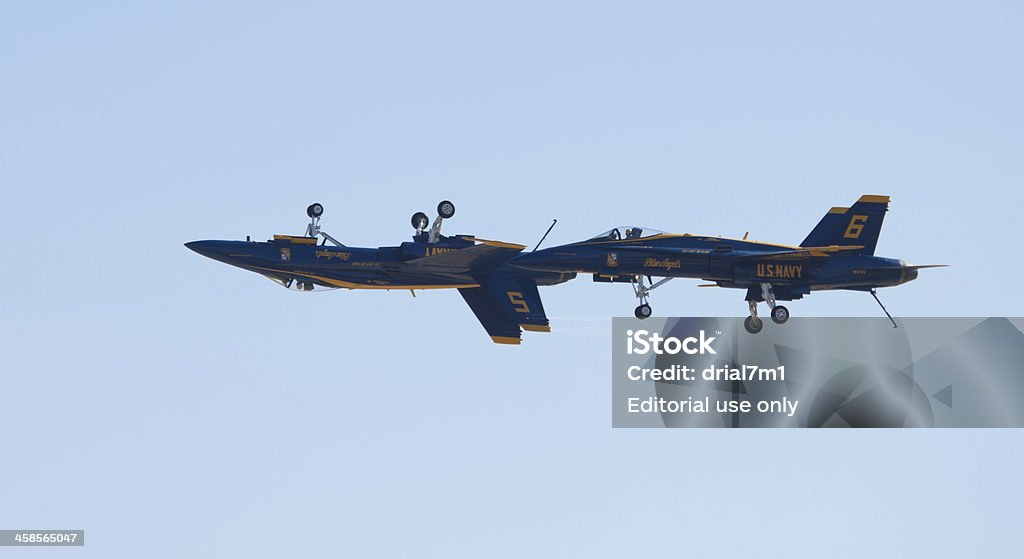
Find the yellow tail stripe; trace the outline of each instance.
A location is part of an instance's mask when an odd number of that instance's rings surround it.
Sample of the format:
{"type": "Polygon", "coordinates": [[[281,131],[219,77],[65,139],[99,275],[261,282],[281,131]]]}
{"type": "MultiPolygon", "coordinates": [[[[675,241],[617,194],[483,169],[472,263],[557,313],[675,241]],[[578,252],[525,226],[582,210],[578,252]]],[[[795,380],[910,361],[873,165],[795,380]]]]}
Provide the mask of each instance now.
{"type": "Polygon", "coordinates": [[[522,324],[519,324],[523,330],[535,332],[550,332],[551,330],[549,325],[522,324]]]}
{"type": "Polygon", "coordinates": [[[884,195],[862,195],[858,200],[858,202],[871,203],[890,203],[890,196],[884,195]]]}

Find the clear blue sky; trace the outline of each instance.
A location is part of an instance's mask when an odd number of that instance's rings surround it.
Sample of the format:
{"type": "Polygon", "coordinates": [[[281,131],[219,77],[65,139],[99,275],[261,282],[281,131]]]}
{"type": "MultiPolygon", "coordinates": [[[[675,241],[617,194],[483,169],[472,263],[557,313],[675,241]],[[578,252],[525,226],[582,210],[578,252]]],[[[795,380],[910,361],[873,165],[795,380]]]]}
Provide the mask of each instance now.
{"type": "MultiPolygon", "coordinates": [[[[459,208],[446,231],[532,244],[555,217],[550,243],[567,242],[627,222],[664,229],[798,243],[830,205],[847,205],[865,192],[894,198],[877,253],[919,263],[953,264],[881,295],[895,315],[1020,316],[1024,311],[1018,288],[1024,141],[1023,9],[1015,2],[705,3],[588,2],[450,3],[5,2],[0,11],[0,218],[6,241],[0,288],[0,449],[0,528],[86,528],[88,545],[80,550],[36,550],[39,557],[389,557],[643,556],[652,552],[808,556],[1003,554],[1018,543],[1020,431],[762,432],[610,429],[610,316],[630,315],[635,304],[628,286],[593,285],[587,278],[542,291],[554,332],[527,335],[522,347],[493,346],[456,292],[299,294],[191,253],[182,242],[303,232],[307,203],[325,204],[325,230],[350,245],[394,245],[410,236],[409,216],[447,197],[459,208]]],[[[655,293],[652,304],[661,315],[742,315],[742,293],[677,282],[655,293]]],[[[877,315],[875,303],[865,294],[819,294],[789,306],[795,316],[877,315]]]]}

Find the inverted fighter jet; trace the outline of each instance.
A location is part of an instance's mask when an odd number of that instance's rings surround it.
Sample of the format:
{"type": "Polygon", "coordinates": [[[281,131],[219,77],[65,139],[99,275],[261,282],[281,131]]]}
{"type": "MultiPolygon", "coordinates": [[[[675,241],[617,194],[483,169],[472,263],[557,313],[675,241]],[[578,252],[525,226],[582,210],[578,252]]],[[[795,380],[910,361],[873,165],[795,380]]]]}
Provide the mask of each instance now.
{"type": "Polygon", "coordinates": [[[538,285],[554,285],[576,277],[574,273],[507,267],[507,261],[525,249],[524,245],[483,239],[470,235],[441,235],[442,222],[454,216],[455,208],[450,201],[442,201],[437,208],[438,215],[431,226],[427,215],[419,211],[412,216],[412,225],[415,231],[411,241],[388,247],[364,248],[346,246],[319,228],[324,206],[315,202],[306,209],[310,221],[303,236],[277,235],[265,242],[250,241],[206,240],[186,243],[186,247],[206,257],[263,275],[286,288],[305,292],[326,289],[408,290],[412,292],[433,289],[457,289],[495,343],[520,344],[522,331],[550,332],[550,327],[539,296],[538,285]]]}

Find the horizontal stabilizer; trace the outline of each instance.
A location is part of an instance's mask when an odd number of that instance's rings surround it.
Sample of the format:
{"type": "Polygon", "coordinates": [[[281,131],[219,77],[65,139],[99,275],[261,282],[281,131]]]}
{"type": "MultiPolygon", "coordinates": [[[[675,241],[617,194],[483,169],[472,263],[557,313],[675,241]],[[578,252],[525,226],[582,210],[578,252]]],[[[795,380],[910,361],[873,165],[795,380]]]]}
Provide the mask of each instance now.
{"type": "MultiPolygon", "coordinates": [[[[949,267],[949,265],[943,265],[902,265],[899,269],[906,271],[913,271],[915,272],[922,269],[949,267]]],[[[859,268],[862,270],[869,272],[887,272],[893,270],[893,268],[881,266],[882,267],[873,267],[859,268]]]]}
{"type": "Polygon", "coordinates": [[[482,244],[497,247],[523,250],[527,247],[521,244],[478,238],[480,237],[465,237],[465,239],[475,241],[482,244]]]}

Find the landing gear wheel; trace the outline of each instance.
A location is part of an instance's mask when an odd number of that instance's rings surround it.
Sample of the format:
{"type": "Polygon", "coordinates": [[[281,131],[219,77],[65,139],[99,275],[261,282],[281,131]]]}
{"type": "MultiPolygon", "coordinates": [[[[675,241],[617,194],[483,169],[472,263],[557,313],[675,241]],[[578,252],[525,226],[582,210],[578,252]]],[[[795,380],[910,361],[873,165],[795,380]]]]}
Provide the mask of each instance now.
{"type": "Polygon", "coordinates": [[[763,328],[763,322],[760,318],[756,317],[752,317],[748,316],[744,322],[744,326],[747,332],[752,334],[756,334],[760,332],[763,328]]]}
{"type": "Polygon", "coordinates": [[[646,319],[652,315],[652,309],[650,305],[646,304],[642,304],[635,308],[635,317],[639,319],[646,319]]]}
{"type": "Polygon", "coordinates": [[[421,212],[416,212],[411,219],[411,224],[417,231],[421,231],[426,229],[429,225],[429,217],[425,213],[421,212]]]}
{"type": "Polygon", "coordinates": [[[776,305],[771,311],[771,320],[777,324],[783,324],[788,321],[790,314],[787,308],[781,305],[776,305]]]}
{"type": "Polygon", "coordinates": [[[314,203],[307,207],[307,213],[308,217],[313,218],[317,218],[322,215],[324,210],[323,206],[319,203],[314,203]]]}
{"type": "Polygon", "coordinates": [[[453,203],[446,200],[439,203],[437,207],[437,211],[440,216],[445,219],[448,219],[454,216],[455,212],[455,207],[453,203]]]}

